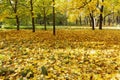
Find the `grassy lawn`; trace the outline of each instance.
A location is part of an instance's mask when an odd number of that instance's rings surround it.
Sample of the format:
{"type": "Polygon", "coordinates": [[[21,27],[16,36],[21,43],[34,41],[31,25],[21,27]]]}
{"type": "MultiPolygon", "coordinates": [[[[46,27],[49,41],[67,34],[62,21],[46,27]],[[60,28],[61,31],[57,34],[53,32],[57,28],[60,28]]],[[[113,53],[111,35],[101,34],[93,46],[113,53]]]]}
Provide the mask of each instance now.
{"type": "Polygon", "coordinates": [[[69,30],[65,29],[67,30],[57,30],[57,32],[56,36],[52,36],[52,30],[45,31],[41,30],[37,30],[34,34],[31,30],[19,30],[21,31],[12,30],[6,31],[8,30],[2,31],[0,31],[0,80],[119,80],[120,78],[120,31],[118,30],[96,30],[94,31],[85,29],[73,30],[69,30]]]}
{"type": "MultiPolygon", "coordinates": [[[[70,29],[74,30],[78,29],[76,30],[81,29],[89,29],[89,30],[93,28],[89,26],[56,26],[56,29],[70,29]]],[[[120,28],[120,27],[116,25],[117,26],[113,26],[107,27],[109,26],[103,26],[103,29],[108,29],[119,30],[120,28]]],[[[16,26],[8,26],[6,25],[5,27],[5,24],[3,29],[16,29],[16,26]]],[[[32,26],[20,26],[20,29],[32,29],[32,26]]],[[[39,25],[34,26],[36,27],[36,29],[44,30],[44,26],[40,25],[42,26],[39,25]]],[[[54,27],[52,26],[46,26],[47,28],[47,30],[50,30],[54,27]]],[[[98,29],[100,27],[95,27],[95,29],[98,29]]]]}
{"type": "MultiPolygon", "coordinates": [[[[16,26],[4,26],[4,29],[16,29],[16,26]]],[[[20,26],[20,29],[32,29],[32,26],[20,26]]],[[[44,30],[44,26],[36,26],[38,25],[35,26],[37,30],[38,29],[44,30]]],[[[68,27],[66,26],[56,26],[57,29],[62,29],[63,28],[64,29],[68,27]]],[[[52,29],[54,27],[52,26],[47,26],[46,25],[47,29],[52,29]]]]}

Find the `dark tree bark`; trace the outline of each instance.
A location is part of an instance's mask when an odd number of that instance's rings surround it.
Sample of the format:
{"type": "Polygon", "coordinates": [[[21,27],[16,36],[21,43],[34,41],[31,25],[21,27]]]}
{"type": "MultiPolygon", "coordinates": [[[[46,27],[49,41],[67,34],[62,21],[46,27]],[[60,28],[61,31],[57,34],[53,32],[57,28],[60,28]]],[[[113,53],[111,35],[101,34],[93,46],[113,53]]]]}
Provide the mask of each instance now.
{"type": "Polygon", "coordinates": [[[94,17],[92,13],[90,13],[91,22],[92,28],[92,30],[95,30],[95,24],[94,17]]]}
{"type": "Polygon", "coordinates": [[[35,21],[34,17],[33,6],[33,0],[30,0],[31,13],[32,20],[32,24],[33,32],[35,32],[35,22],[34,19],[35,21]]]}
{"type": "MultiPolygon", "coordinates": [[[[44,5],[43,9],[43,16],[44,26],[44,30],[47,30],[46,25],[46,8],[44,5]]],[[[45,5],[44,1],[43,2],[43,6],[44,4],[45,5]]],[[[40,7],[40,6],[39,5],[39,7],[40,7]]]]}
{"type": "MultiPolygon", "coordinates": [[[[100,21],[99,25],[99,29],[102,30],[103,18],[103,13],[102,15],[104,7],[103,4],[100,9],[100,13],[99,20],[100,21]]],[[[101,1],[104,2],[104,0],[101,1]]]]}
{"type": "Polygon", "coordinates": [[[68,21],[67,20],[68,16],[67,18],[67,11],[65,14],[65,26],[68,26],[68,21]]]}
{"type": "Polygon", "coordinates": [[[82,26],[82,19],[80,15],[79,20],[80,26],[82,26]]]}
{"type": "Polygon", "coordinates": [[[46,11],[45,7],[43,8],[44,12],[44,29],[47,30],[46,25],[46,11]]]}
{"type": "Polygon", "coordinates": [[[20,28],[20,23],[19,18],[17,13],[18,9],[18,0],[15,0],[14,5],[11,0],[9,0],[11,6],[15,14],[16,23],[17,29],[18,31],[20,28]]]}
{"type": "Polygon", "coordinates": [[[110,26],[111,25],[112,21],[109,15],[108,18],[108,26],[110,26]]]}
{"type": "Polygon", "coordinates": [[[106,17],[104,17],[103,20],[104,25],[106,25],[106,17]]]}
{"type": "Polygon", "coordinates": [[[76,18],[76,25],[78,25],[78,20],[76,18]]]}
{"type": "MultiPolygon", "coordinates": [[[[112,25],[114,25],[115,21],[115,13],[113,13],[112,16],[112,25]]],[[[114,8],[113,9],[114,11],[114,8]]]]}
{"type": "Polygon", "coordinates": [[[86,25],[90,24],[89,23],[89,18],[90,17],[86,16],[86,25]]]}
{"type": "MultiPolygon", "coordinates": [[[[117,25],[120,24],[120,17],[118,14],[116,17],[116,23],[117,25]]],[[[119,10],[118,13],[119,14],[119,10]]]]}
{"type": "Polygon", "coordinates": [[[54,4],[55,6],[55,0],[53,0],[53,35],[56,35],[56,31],[55,22],[55,9],[54,4]]]}
{"type": "Polygon", "coordinates": [[[21,29],[20,28],[20,23],[19,18],[16,14],[16,20],[17,30],[21,29]]]}

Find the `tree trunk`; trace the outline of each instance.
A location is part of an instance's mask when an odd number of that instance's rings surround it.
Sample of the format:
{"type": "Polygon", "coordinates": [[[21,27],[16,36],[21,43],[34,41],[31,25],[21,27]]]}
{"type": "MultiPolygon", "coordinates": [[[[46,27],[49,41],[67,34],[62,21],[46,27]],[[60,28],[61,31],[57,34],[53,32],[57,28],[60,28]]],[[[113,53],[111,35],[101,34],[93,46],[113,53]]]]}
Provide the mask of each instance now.
{"type": "Polygon", "coordinates": [[[79,20],[80,26],[82,26],[82,19],[80,15],[79,20]]]}
{"type": "Polygon", "coordinates": [[[92,30],[95,30],[95,26],[94,15],[93,17],[92,13],[90,13],[91,22],[92,28],[92,30]]]}
{"type": "Polygon", "coordinates": [[[69,26],[68,25],[67,15],[66,17],[65,20],[66,18],[65,22],[65,26],[69,26]]]}
{"type": "MultiPolygon", "coordinates": [[[[47,30],[46,25],[46,9],[47,8],[43,7],[44,17],[44,21],[43,19],[44,23],[44,30],[47,30]]],[[[43,5],[46,5],[44,3],[43,1],[43,5]]]]}
{"type": "Polygon", "coordinates": [[[89,21],[89,17],[87,15],[86,20],[86,24],[88,27],[89,21]]]}
{"type": "Polygon", "coordinates": [[[15,4],[12,3],[12,0],[9,0],[11,6],[15,14],[16,23],[17,29],[18,31],[20,28],[20,23],[19,18],[17,13],[18,7],[18,0],[15,0],[15,4]]]}
{"type": "Polygon", "coordinates": [[[32,18],[32,22],[33,32],[35,32],[35,27],[34,18],[32,18]]]}
{"type": "MultiPolygon", "coordinates": [[[[114,26],[115,20],[115,13],[113,13],[112,18],[112,26],[114,26]]],[[[114,11],[114,8],[113,9],[114,11]]]]}
{"type": "Polygon", "coordinates": [[[109,15],[108,17],[108,26],[112,25],[111,24],[111,19],[109,15]]]}
{"type": "Polygon", "coordinates": [[[45,7],[43,8],[44,12],[44,30],[47,30],[46,25],[46,14],[45,7]]]}
{"type": "Polygon", "coordinates": [[[100,18],[99,21],[100,21],[99,25],[99,29],[102,30],[102,25],[103,19],[102,14],[100,14],[100,18]]]}
{"type": "MultiPolygon", "coordinates": [[[[99,20],[100,21],[99,25],[99,29],[102,30],[103,18],[103,13],[102,15],[103,11],[103,7],[104,9],[103,4],[100,9],[100,13],[99,20]]],[[[104,0],[101,1],[104,2],[104,0]]]]}
{"type": "Polygon", "coordinates": [[[53,35],[56,35],[56,31],[55,24],[55,9],[54,4],[55,6],[55,1],[53,0],[53,35]]]}
{"type": "Polygon", "coordinates": [[[78,25],[78,20],[76,18],[76,25],[78,25]]]}
{"type": "Polygon", "coordinates": [[[68,26],[68,22],[66,17],[65,26],[68,26]]]}
{"type": "Polygon", "coordinates": [[[15,6],[14,10],[16,17],[15,15],[16,19],[16,22],[17,30],[21,29],[19,28],[20,24],[19,19],[17,12],[17,7],[18,9],[17,5],[18,7],[18,0],[15,0],[15,6]]]}
{"type": "Polygon", "coordinates": [[[87,24],[87,18],[86,20],[87,17],[85,15],[84,22],[85,27],[87,24]]]}
{"type": "MultiPolygon", "coordinates": [[[[118,14],[117,24],[120,24],[120,16],[118,14]]],[[[118,13],[119,14],[120,14],[119,10],[118,13]]]]}
{"type": "Polygon", "coordinates": [[[35,25],[34,18],[33,5],[33,0],[30,0],[31,11],[32,23],[33,32],[35,32],[35,25]]]}
{"type": "Polygon", "coordinates": [[[120,16],[118,14],[116,17],[116,23],[117,25],[120,24],[120,16]]]}
{"type": "Polygon", "coordinates": [[[104,25],[106,25],[106,17],[104,17],[103,20],[104,25]]]}
{"type": "Polygon", "coordinates": [[[118,16],[118,24],[120,24],[120,16],[118,16]]]}
{"type": "Polygon", "coordinates": [[[116,23],[118,26],[118,16],[116,16],[116,23]]]}
{"type": "Polygon", "coordinates": [[[21,29],[20,28],[19,26],[20,26],[19,18],[16,14],[16,20],[17,30],[21,29]]]}

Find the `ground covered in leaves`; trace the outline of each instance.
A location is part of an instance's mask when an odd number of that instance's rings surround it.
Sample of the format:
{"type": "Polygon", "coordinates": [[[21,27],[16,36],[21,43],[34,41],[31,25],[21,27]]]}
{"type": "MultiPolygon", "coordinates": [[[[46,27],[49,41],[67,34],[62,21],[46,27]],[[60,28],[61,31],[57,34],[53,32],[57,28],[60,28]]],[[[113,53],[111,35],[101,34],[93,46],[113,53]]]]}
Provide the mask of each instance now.
{"type": "Polygon", "coordinates": [[[57,30],[57,32],[56,36],[52,36],[52,31],[44,31],[40,30],[33,33],[31,31],[27,30],[22,30],[18,31],[12,30],[10,31],[0,31],[0,80],[120,80],[120,31],[118,30],[94,30],[96,31],[88,30],[57,30]]]}

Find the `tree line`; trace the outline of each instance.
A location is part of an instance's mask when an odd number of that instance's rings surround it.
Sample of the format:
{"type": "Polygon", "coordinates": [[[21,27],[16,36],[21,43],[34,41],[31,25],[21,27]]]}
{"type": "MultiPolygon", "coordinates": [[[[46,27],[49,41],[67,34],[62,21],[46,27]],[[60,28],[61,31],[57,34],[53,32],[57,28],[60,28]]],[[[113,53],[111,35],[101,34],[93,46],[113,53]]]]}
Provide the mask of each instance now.
{"type": "Polygon", "coordinates": [[[71,24],[72,25],[90,25],[94,31],[95,27],[95,26],[99,26],[100,31],[101,30],[103,25],[107,25],[108,23],[108,26],[115,24],[119,24],[120,22],[120,8],[119,10],[120,4],[119,6],[120,0],[82,0],[0,0],[0,23],[7,23],[12,24],[13,22],[16,26],[17,30],[19,30],[21,25],[25,24],[25,23],[29,25],[31,24],[32,26],[32,31],[35,32],[35,24],[44,24],[44,28],[46,31],[46,25],[53,25],[53,33],[55,36],[55,25],[58,24],[62,25],[66,25],[66,26],[71,24]]]}

